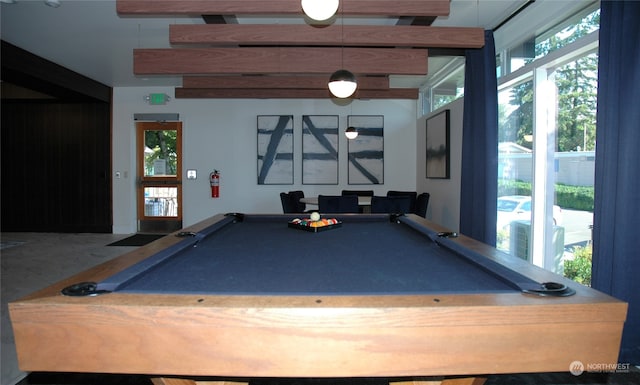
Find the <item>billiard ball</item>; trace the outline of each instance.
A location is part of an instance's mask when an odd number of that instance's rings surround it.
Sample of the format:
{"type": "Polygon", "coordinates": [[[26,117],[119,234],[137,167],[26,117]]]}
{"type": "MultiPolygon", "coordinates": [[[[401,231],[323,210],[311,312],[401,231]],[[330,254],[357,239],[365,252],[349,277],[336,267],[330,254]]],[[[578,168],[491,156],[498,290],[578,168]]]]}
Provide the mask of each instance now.
{"type": "Polygon", "coordinates": [[[320,220],[320,214],[317,212],[312,212],[310,216],[310,218],[312,221],[316,221],[320,220]]]}

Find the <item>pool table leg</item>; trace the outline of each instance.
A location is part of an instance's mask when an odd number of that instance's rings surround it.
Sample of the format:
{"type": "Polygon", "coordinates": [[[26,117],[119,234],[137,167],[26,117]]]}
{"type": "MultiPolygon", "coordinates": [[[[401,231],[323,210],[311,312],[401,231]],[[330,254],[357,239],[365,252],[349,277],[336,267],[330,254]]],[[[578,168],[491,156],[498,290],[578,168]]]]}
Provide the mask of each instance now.
{"type": "Polygon", "coordinates": [[[441,385],[482,385],[485,383],[487,379],[482,377],[474,377],[472,378],[464,378],[448,379],[443,381],[441,385]]]}
{"type": "Polygon", "coordinates": [[[151,378],[152,384],[155,385],[195,385],[195,381],[188,379],[170,378],[159,377],[155,378],[151,378]]]}
{"type": "Polygon", "coordinates": [[[155,378],[151,378],[153,385],[247,385],[249,384],[244,382],[224,381],[197,381],[190,379],[178,378],[159,377],[155,378]]]}
{"type": "Polygon", "coordinates": [[[486,382],[486,378],[480,377],[467,377],[463,378],[448,378],[429,380],[423,379],[419,380],[396,382],[392,382],[388,385],[482,385],[486,382]]]}

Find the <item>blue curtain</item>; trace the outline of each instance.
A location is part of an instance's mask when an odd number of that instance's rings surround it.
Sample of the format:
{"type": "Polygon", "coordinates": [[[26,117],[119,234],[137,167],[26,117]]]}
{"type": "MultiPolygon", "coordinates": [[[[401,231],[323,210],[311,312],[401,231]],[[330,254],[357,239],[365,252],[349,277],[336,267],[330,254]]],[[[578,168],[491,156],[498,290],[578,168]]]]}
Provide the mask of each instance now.
{"type": "Polygon", "coordinates": [[[640,364],[640,256],[640,53],[640,1],[602,1],[599,40],[599,62],[596,148],[592,286],[597,289],[629,303],[627,319],[625,324],[619,363],[640,364]]]}
{"type": "Polygon", "coordinates": [[[482,242],[495,246],[496,242],[497,193],[498,123],[497,82],[494,39],[492,31],[485,31],[485,44],[483,48],[466,50],[463,125],[461,191],[460,216],[460,232],[482,242]]]}

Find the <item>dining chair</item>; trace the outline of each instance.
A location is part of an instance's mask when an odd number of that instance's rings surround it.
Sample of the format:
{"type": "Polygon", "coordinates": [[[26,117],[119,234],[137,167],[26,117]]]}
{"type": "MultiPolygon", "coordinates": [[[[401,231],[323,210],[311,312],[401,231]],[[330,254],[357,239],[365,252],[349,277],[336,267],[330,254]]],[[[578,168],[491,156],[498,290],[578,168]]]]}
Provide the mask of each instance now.
{"type": "Polygon", "coordinates": [[[400,214],[411,213],[411,201],[409,196],[405,195],[403,196],[373,196],[371,202],[371,213],[387,213],[400,214]]]}
{"type": "Polygon", "coordinates": [[[359,213],[358,196],[356,195],[346,195],[342,196],[334,195],[318,195],[318,208],[321,213],[359,213]]]}
{"type": "Polygon", "coordinates": [[[372,196],[374,195],[374,191],[372,190],[342,190],[341,195],[348,195],[367,196],[372,196]]]}
{"type": "Polygon", "coordinates": [[[291,198],[288,193],[284,192],[281,192],[280,195],[281,202],[283,211],[283,213],[294,213],[295,211],[292,202],[291,198]]]}
{"type": "Polygon", "coordinates": [[[422,217],[426,218],[426,214],[430,197],[430,194],[426,192],[422,192],[424,193],[419,194],[416,199],[416,203],[415,214],[416,214],[422,217]]]}
{"type": "MultiPolygon", "coordinates": [[[[375,194],[373,190],[342,190],[341,195],[344,196],[350,195],[361,196],[366,196],[371,197],[375,194]]],[[[358,213],[364,213],[365,211],[365,207],[360,205],[358,213]]]]}
{"type": "Polygon", "coordinates": [[[394,196],[409,196],[410,200],[411,213],[415,213],[416,205],[417,192],[415,191],[406,191],[390,190],[387,192],[387,196],[393,197],[394,196]]]}
{"type": "Polygon", "coordinates": [[[291,202],[291,204],[295,213],[304,213],[306,210],[306,204],[302,202],[300,202],[300,199],[305,197],[304,192],[301,190],[296,190],[294,191],[289,191],[289,195],[291,202]]]}

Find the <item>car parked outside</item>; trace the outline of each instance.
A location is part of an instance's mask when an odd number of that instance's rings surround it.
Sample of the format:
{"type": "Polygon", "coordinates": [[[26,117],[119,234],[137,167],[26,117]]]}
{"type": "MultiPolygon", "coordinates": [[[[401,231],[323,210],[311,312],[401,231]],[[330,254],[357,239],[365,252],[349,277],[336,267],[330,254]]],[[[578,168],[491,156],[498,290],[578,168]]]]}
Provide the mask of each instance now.
{"type": "MultiPolygon", "coordinates": [[[[531,220],[531,197],[527,196],[512,195],[499,197],[497,203],[497,230],[508,230],[511,222],[517,220],[531,220]]],[[[558,205],[553,205],[553,221],[554,225],[561,225],[562,221],[562,210],[558,205]]]]}

